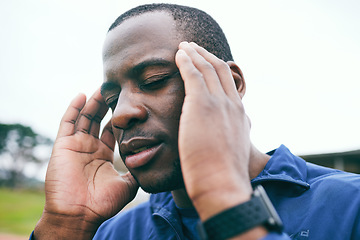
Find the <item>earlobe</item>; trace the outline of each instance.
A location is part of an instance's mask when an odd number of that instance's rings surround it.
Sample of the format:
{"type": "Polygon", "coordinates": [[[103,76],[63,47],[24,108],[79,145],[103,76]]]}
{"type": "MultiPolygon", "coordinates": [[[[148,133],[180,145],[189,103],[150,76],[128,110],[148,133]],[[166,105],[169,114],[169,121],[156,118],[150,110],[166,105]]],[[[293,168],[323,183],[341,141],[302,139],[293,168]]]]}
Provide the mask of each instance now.
{"type": "Polygon", "coordinates": [[[236,63],[232,61],[228,61],[227,64],[229,65],[236,87],[241,98],[245,95],[246,90],[246,86],[242,71],[236,63]]]}

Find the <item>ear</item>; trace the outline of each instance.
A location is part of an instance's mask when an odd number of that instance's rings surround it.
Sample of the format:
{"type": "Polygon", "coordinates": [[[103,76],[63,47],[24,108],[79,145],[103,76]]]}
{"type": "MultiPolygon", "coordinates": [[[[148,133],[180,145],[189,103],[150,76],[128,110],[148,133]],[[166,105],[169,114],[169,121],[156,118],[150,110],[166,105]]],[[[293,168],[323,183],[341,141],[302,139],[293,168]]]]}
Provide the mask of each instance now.
{"type": "Polygon", "coordinates": [[[241,98],[245,95],[246,90],[246,86],[242,71],[236,63],[232,61],[228,61],[227,64],[229,65],[236,87],[241,98]]]}

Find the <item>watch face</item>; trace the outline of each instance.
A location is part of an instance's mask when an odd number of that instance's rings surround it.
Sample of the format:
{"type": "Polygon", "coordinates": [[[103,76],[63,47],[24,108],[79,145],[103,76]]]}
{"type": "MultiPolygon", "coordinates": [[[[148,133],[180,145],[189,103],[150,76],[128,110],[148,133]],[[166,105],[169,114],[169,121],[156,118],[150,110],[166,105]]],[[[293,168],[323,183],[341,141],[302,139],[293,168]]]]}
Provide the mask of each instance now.
{"type": "Polygon", "coordinates": [[[280,231],[278,232],[282,231],[283,227],[283,226],[282,222],[271,201],[267,195],[265,190],[262,185],[257,185],[254,191],[254,197],[258,196],[263,202],[263,204],[266,208],[268,213],[267,227],[271,230],[280,231]]]}

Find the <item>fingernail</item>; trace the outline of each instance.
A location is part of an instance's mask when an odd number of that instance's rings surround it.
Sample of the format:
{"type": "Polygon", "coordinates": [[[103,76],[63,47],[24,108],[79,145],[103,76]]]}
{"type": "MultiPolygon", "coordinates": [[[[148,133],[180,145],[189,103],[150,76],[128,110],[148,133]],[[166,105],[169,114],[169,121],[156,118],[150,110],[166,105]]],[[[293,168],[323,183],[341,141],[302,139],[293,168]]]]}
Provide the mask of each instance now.
{"type": "Polygon", "coordinates": [[[179,46],[180,48],[183,44],[184,45],[190,44],[186,41],[184,41],[180,43],[179,46]]]}
{"type": "Polygon", "coordinates": [[[181,49],[180,48],[177,52],[177,54],[187,55],[185,51],[181,49]]]}

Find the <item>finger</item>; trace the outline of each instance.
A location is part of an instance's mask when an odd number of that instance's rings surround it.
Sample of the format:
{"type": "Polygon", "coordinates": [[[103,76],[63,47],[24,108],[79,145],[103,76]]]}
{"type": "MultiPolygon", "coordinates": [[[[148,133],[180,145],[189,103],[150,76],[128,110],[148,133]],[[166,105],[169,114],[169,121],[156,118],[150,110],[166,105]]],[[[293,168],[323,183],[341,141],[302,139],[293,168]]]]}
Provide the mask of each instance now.
{"type": "Polygon", "coordinates": [[[191,44],[187,43],[180,43],[179,48],[184,50],[191,59],[194,65],[203,76],[203,78],[208,88],[211,93],[223,93],[223,92],[219,78],[215,69],[214,66],[198,53],[191,44]]]}
{"type": "Polygon", "coordinates": [[[207,61],[213,66],[220,80],[221,85],[225,92],[228,96],[234,96],[238,97],[238,94],[234,79],[231,72],[229,65],[225,62],[217,57],[213,54],[209,52],[205,49],[192,42],[190,45],[207,61]]]}
{"type": "Polygon", "coordinates": [[[86,96],[83,94],[79,94],[78,96],[73,99],[62,118],[58,132],[57,138],[58,137],[69,136],[75,133],[75,124],[81,110],[84,106],[86,101],[86,96]]]}
{"type": "Polygon", "coordinates": [[[176,54],[175,58],[177,66],[179,69],[182,78],[184,82],[185,89],[185,93],[187,96],[190,95],[202,94],[203,95],[208,94],[209,92],[202,76],[202,75],[196,68],[193,64],[190,58],[183,49],[179,49],[176,54]]]}
{"type": "Polygon", "coordinates": [[[101,141],[113,151],[114,151],[115,146],[115,142],[116,142],[113,134],[111,122],[110,120],[105,126],[102,132],[101,139],[101,141]]]}
{"type": "Polygon", "coordinates": [[[99,136],[100,128],[101,121],[102,121],[108,111],[109,107],[108,106],[104,101],[102,96],[100,95],[101,97],[99,101],[97,102],[100,104],[99,109],[93,119],[93,123],[92,121],[91,126],[89,133],[95,137],[97,137],[99,136]]]}
{"type": "Polygon", "coordinates": [[[75,125],[75,131],[78,131],[86,133],[93,133],[96,138],[98,135],[99,130],[100,126],[99,126],[102,119],[103,115],[106,115],[102,112],[104,111],[103,99],[100,93],[100,90],[98,89],[89,100],[81,111],[77,121],[75,125]],[[92,131],[91,128],[92,124],[93,126],[94,124],[93,129],[92,131]]]}

